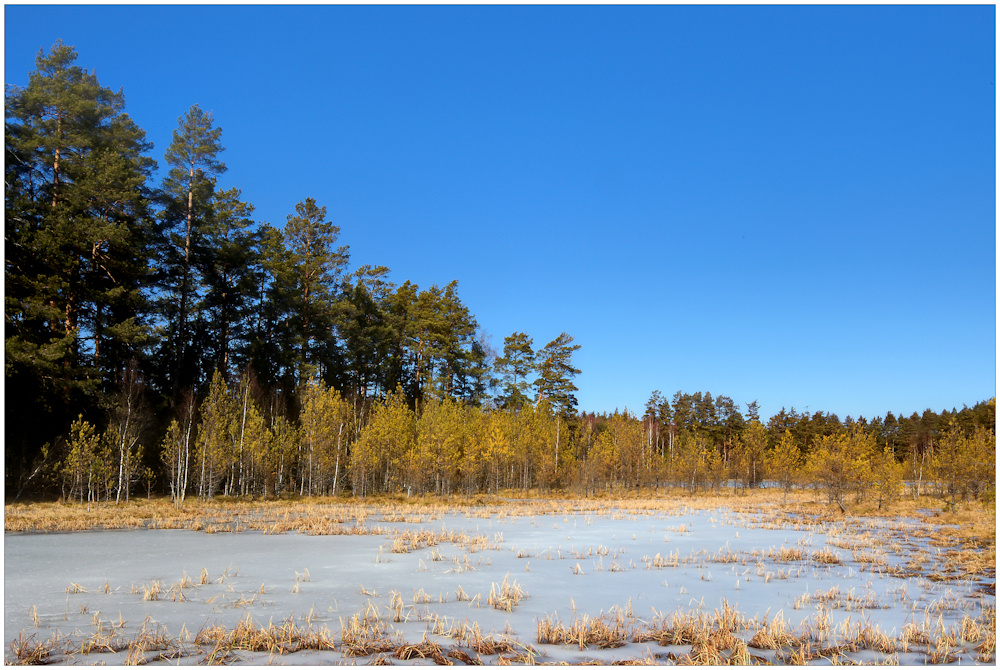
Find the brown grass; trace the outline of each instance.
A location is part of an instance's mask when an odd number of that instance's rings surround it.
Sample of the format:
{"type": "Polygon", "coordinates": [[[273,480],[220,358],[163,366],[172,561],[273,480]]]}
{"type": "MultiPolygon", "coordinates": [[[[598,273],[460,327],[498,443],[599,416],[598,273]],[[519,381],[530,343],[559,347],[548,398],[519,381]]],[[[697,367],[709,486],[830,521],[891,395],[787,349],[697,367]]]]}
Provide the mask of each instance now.
{"type": "Polygon", "coordinates": [[[776,650],[785,647],[791,647],[802,643],[802,636],[792,632],[781,614],[775,616],[772,620],[749,626],[756,628],[747,645],[757,649],[776,650]]]}
{"type": "MultiPolygon", "coordinates": [[[[386,536],[394,550],[431,549],[430,561],[452,561],[450,572],[476,569],[468,554],[502,547],[503,535],[471,535],[449,531],[403,531],[370,522],[371,518],[422,523],[442,518],[445,510],[459,511],[469,518],[583,515],[589,520],[612,512],[619,518],[685,514],[694,509],[713,510],[721,506],[760,515],[749,527],[782,528],[829,533],[829,546],[813,551],[786,547],[753,556],[762,579],[783,577],[760,570],[764,558],[780,562],[812,561],[832,566],[844,560],[832,547],[851,552],[850,558],[866,567],[904,576],[923,576],[936,581],[995,576],[995,508],[969,504],[929,517],[920,516],[927,507],[941,509],[939,499],[903,500],[885,511],[853,506],[846,514],[816,502],[813,494],[792,494],[787,504],[781,504],[782,492],[755,491],[743,497],[725,493],[672,496],[641,491],[618,497],[600,496],[584,500],[558,496],[516,495],[526,501],[506,502],[497,497],[407,499],[389,496],[362,501],[340,498],[257,502],[188,500],[178,511],[168,499],[135,501],[91,509],[76,503],[40,503],[5,505],[5,531],[66,531],[105,528],[186,528],[208,532],[296,532],[312,534],[357,534],[386,536]],[[884,537],[904,552],[914,545],[908,540],[931,543],[935,551],[913,555],[903,569],[886,565],[884,537]],[[445,542],[464,548],[464,557],[445,558],[436,547],[445,542]],[[926,522],[920,527],[891,520],[895,515],[919,517],[926,522]],[[819,515],[817,521],[801,516],[803,512],[819,515]],[[851,516],[862,512],[876,519],[851,516]]],[[[614,640],[616,625],[629,631],[630,636],[692,646],[691,653],[676,659],[680,662],[755,662],[748,648],[775,649],[788,661],[833,660],[848,647],[869,648],[887,654],[917,650],[936,660],[947,660],[958,648],[973,649],[982,663],[995,659],[995,611],[988,607],[980,619],[964,619],[957,629],[945,631],[911,623],[894,639],[869,626],[842,631],[848,639],[845,646],[828,646],[833,632],[820,621],[795,632],[776,620],[747,623],[725,619],[724,612],[675,614],[646,624],[618,614],[564,623],[545,618],[548,637],[578,640],[592,634],[614,640]]],[[[75,650],[77,654],[127,648],[134,663],[178,654],[178,642],[163,650],[162,631],[147,631],[131,641],[102,625],[75,650]]],[[[343,644],[358,655],[369,645],[388,662],[399,646],[388,637],[376,610],[341,621],[343,644]]],[[[511,639],[485,636],[467,626],[459,639],[478,653],[496,655],[498,664],[535,657],[511,639]]],[[[725,550],[681,558],[678,551],[642,559],[647,569],[673,568],[688,562],[746,563],[749,557],[725,550]]],[[[333,646],[329,632],[303,630],[288,622],[277,627],[255,627],[258,637],[285,635],[281,654],[297,648],[305,638],[333,646]]],[[[11,646],[9,661],[51,659],[68,641],[39,641],[22,633],[11,646]]],[[[854,611],[880,606],[868,595],[818,592],[802,601],[854,611]]],[[[507,576],[502,584],[494,584],[489,598],[475,596],[501,611],[510,611],[527,593],[507,576]]],[[[133,592],[151,600],[166,596],[182,601],[195,581],[186,575],[168,589],[157,582],[133,587],[133,592]]],[[[249,623],[238,633],[215,640],[209,662],[233,661],[250,633],[249,623]]],[[[439,649],[441,658],[477,662],[471,652],[439,649]]],[[[575,558],[616,558],[603,545],[575,558]]],[[[87,593],[87,588],[72,582],[67,593],[87,593]]],[[[405,611],[390,606],[390,613],[405,621],[405,611]]],[[[308,580],[308,571],[296,575],[296,586],[308,580]]],[[[666,541],[686,526],[667,529],[666,541]]],[[[212,582],[203,568],[199,584],[212,582]]],[[[456,600],[470,599],[459,589],[456,600]]],[[[612,560],[611,569],[626,567],[612,560]]],[[[97,591],[110,592],[107,583],[97,591]]],[[[951,605],[942,602],[934,612],[951,605]]]]}
{"type": "Polygon", "coordinates": [[[318,629],[298,627],[292,619],[286,619],[279,627],[270,622],[265,626],[258,626],[249,615],[243,617],[232,630],[222,626],[206,625],[196,635],[194,640],[195,644],[213,647],[207,658],[218,662],[231,658],[234,651],[267,652],[273,654],[282,655],[304,650],[332,650],[336,648],[329,629],[325,627],[318,629]]]}
{"type": "Polygon", "coordinates": [[[508,612],[512,612],[514,606],[516,606],[520,601],[528,596],[527,592],[522,589],[517,583],[516,580],[510,581],[508,572],[501,584],[492,583],[490,594],[486,602],[494,608],[508,612]]]}
{"type": "Polygon", "coordinates": [[[27,636],[22,631],[9,646],[13,659],[7,659],[8,663],[27,665],[36,665],[56,662],[52,655],[59,650],[61,639],[56,635],[44,641],[37,641],[34,634],[27,636]]]}
{"type": "Polygon", "coordinates": [[[631,625],[622,612],[618,612],[612,615],[596,617],[583,616],[575,619],[568,625],[562,623],[550,615],[537,621],[537,640],[539,644],[570,645],[578,646],[581,651],[593,645],[601,649],[616,648],[624,645],[629,641],[631,625]]]}
{"type": "MultiPolygon", "coordinates": [[[[733,513],[754,512],[764,518],[756,527],[810,530],[829,523],[842,524],[841,538],[833,537],[833,543],[852,549],[876,546],[878,533],[872,533],[875,524],[891,524],[891,517],[912,517],[928,522],[926,529],[912,534],[947,549],[968,552],[955,557],[969,574],[981,574],[995,563],[996,508],[970,502],[928,518],[924,513],[927,508],[941,508],[941,500],[924,496],[915,502],[908,497],[881,511],[862,506],[850,507],[847,515],[816,501],[810,492],[793,492],[784,503],[783,493],[767,489],[736,496],[730,491],[677,495],[671,492],[642,490],[618,496],[601,495],[581,500],[568,493],[540,496],[534,492],[501,492],[499,496],[414,497],[396,496],[372,497],[362,500],[341,497],[258,501],[188,499],[178,510],[168,498],[140,499],[88,509],[86,504],[71,502],[5,504],[5,531],[65,531],[119,528],[182,528],[212,532],[256,531],[274,533],[400,535],[395,529],[365,523],[375,514],[386,521],[427,522],[442,519],[446,510],[459,511],[476,518],[608,513],[610,501],[621,519],[653,514],[680,515],[694,509],[729,508],[733,513]],[[802,513],[817,515],[816,519],[805,518],[802,513]],[[517,502],[503,499],[509,493],[517,502]]],[[[452,540],[402,537],[399,547],[412,549],[452,540]]],[[[502,535],[492,538],[468,538],[471,551],[502,544],[502,535]]],[[[687,532],[687,527],[667,528],[672,532],[687,532]]]]}
{"type": "Polygon", "coordinates": [[[445,656],[444,651],[440,645],[427,641],[426,638],[417,644],[404,644],[396,648],[393,654],[394,657],[402,660],[423,659],[430,659],[439,665],[453,665],[445,656]]]}
{"type": "Polygon", "coordinates": [[[812,551],[811,558],[818,563],[830,565],[835,564],[840,564],[841,560],[840,555],[826,547],[821,549],[813,552],[812,551]]]}

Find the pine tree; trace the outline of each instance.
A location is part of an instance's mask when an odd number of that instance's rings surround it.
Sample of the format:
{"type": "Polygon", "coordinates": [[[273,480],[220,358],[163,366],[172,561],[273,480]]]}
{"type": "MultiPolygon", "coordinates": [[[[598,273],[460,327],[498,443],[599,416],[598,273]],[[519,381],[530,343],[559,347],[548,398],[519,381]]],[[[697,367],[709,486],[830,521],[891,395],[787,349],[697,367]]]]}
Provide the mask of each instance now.
{"type": "Polygon", "coordinates": [[[394,287],[386,278],[389,268],[364,265],[354,272],[348,284],[338,326],[343,341],[349,375],[349,390],[357,397],[373,396],[386,389],[393,332],[388,313],[388,301],[394,287]]]}
{"type": "Polygon", "coordinates": [[[71,425],[68,443],[68,452],[62,471],[68,485],[70,497],[75,496],[82,502],[85,492],[89,511],[91,504],[99,504],[101,487],[113,470],[110,458],[95,427],[80,416],[71,425]]]}
{"type": "Polygon", "coordinates": [[[317,206],[314,199],[307,198],[295,206],[296,215],[289,215],[283,235],[288,254],[287,265],[281,268],[281,281],[287,310],[297,352],[296,379],[303,380],[317,376],[331,382],[336,353],[333,332],[337,306],[337,290],[341,275],[348,262],[349,254],[347,246],[335,247],[341,229],[326,219],[326,208],[317,206]]]}
{"type": "Polygon", "coordinates": [[[524,332],[516,332],[505,338],[503,356],[496,359],[494,365],[496,372],[500,378],[502,386],[502,393],[499,403],[504,407],[516,408],[529,403],[526,393],[530,385],[527,376],[535,371],[535,355],[532,347],[533,339],[524,332]]]}
{"type": "Polygon", "coordinates": [[[572,354],[579,349],[581,345],[572,343],[573,337],[563,332],[539,351],[536,356],[536,368],[538,376],[534,383],[539,398],[544,398],[551,406],[554,412],[562,416],[570,416],[576,413],[577,400],[574,393],[578,390],[571,380],[582,371],[572,366],[572,354]]]}
{"type": "Polygon", "coordinates": [[[296,374],[296,335],[293,331],[290,299],[291,289],[292,262],[291,255],[286,247],[282,231],[266,223],[258,227],[259,250],[261,265],[254,279],[255,285],[248,323],[249,328],[246,357],[258,380],[264,388],[280,389],[286,398],[293,396],[298,386],[296,374]]]}
{"type": "Polygon", "coordinates": [[[199,368],[207,370],[220,369],[229,374],[249,363],[254,297],[262,272],[259,246],[260,236],[251,218],[253,206],[240,200],[241,194],[238,189],[229,189],[215,194],[209,216],[204,223],[201,241],[194,256],[204,290],[203,304],[207,334],[207,349],[201,353],[199,368]]]}
{"type": "Polygon", "coordinates": [[[164,204],[161,218],[163,227],[161,281],[165,294],[160,307],[162,317],[167,320],[167,335],[161,355],[168,363],[167,373],[175,402],[181,389],[196,383],[199,372],[199,352],[194,341],[191,322],[196,319],[200,308],[198,292],[200,277],[196,276],[196,254],[207,222],[211,217],[217,175],[226,172],[226,166],[217,157],[224,149],[220,142],[221,129],[214,127],[213,116],[194,105],[180,118],[164,158],[170,169],[163,182],[164,204]]]}
{"type": "Polygon", "coordinates": [[[95,74],[75,65],[77,51],[59,42],[47,54],[40,50],[26,88],[8,87],[5,97],[7,121],[5,131],[5,267],[7,412],[23,419],[7,433],[8,475],[30,460],[34,446],[65,431],[78,412],[93,413],[98,407],[98,393],[112,390],[116,375],[133,356],[142,359],[143,347],[149,342],[147,289],[153,229],[146,183],[154,162],[143,154],[150,149],[144,134],[124,112],[124,95],[101,86],[95,74]]]}

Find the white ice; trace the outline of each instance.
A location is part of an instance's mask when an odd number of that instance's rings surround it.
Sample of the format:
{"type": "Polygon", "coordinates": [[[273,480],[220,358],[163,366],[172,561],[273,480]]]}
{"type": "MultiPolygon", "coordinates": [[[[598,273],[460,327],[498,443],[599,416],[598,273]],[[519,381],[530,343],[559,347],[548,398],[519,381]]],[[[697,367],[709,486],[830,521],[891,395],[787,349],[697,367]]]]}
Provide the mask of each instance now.
{"type": "MultiPolygon", "coordinates": [[[[134,635],[143,626],[163,626],[170,635],[193,634],[208,623],[232,627],[247,614],[260,625],[292,618],[301,625],[326,626],[339,637],[341,620],[363,610],[369,601],[388,619],[391,594],[398,591],[410,620],[389,626],[408,642],[418,643],[429,629],[429,615],[478,624],[484,633],[509,634],[535,649],[538,662],[625,659],[665,653],[653,642],[605,650],[537,644],[537,620],[551,615],[568,624],[576,617],[605,615],[614,608],[629,608],[639,620],[700,608],[709,613],[727,603],[749,618],[782,616],[793,627],[817,615],[817,604],[802,599],[836,587],[872,605],[860,611],[829,610],[833,628],[845,620],[870,622],[894,636],[907,624],[941,616],[946,624],[996,604],[994,598],[976,593],[976,582],[935,583],[923,578],[903,579],[870,571],[871,566],[853,561],[851,550],[829,546],[843,561],[837,565],[822,565],[808,557],[828,545],[826,533],[754,527],[755,517],[721,510],[644,514],[615,513],[476,518],[459,511],[437,514],[420,523],[387,522],[372,516],[364,523],[399,529],[453,530],[487,537],[496,548],[477,551],[447,543],[406,553],[391,553],[392,535],[313,535],[147,530],[4,534],[4,640],[6,647],[21,633],[43,640],[55,633],[80,639],[94,630],[93,618],[126,622],[119,635],[134,635]],[[711,560],[721,552],[745,556],[783,547],[802,549],[805,559],[786,563],[762,558],[764,579],[757,561],[722,563],[711,560]],[[174,602],[165,593],[156,601],[143,600],[141,589],[157,580],[165,590],[186,576],[196,584],[204,568],[212,582],[185,590],[186,601],[174,602]],[[506,578],[528,594],[509,614],[486,605],[491,586],[506,578]],[[647,567],[655,555],[679,557],[678,567],[647,567]],[[420,589],[431,597],[431,603],[413,602],[420,589]],[[456,599],[461,588],[474,602],[456,599]]],[[[275,660],[256,653],[242,655],[250,663],[364,663],[336,652],[303,652],[275,660]]],[[[888,546],[901,520],[883,529],[888,546]]],[[[907,542],[909,549],[934,553],[934,548],[907,542]]],[[[456,646],[455,640],[427,635],[444,646],[456,646]]],[[[889,562],[902,565],[909,557],[888,555],[889,562]]],[[[181,662],[198,662],[197,654],[181,662]]]]}

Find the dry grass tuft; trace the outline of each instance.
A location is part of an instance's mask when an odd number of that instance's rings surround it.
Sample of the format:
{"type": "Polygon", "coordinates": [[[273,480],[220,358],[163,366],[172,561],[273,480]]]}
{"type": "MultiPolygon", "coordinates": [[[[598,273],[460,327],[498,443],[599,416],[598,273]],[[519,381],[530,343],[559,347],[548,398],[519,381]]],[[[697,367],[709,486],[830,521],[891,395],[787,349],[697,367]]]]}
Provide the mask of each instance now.
{"type": "Polygon", "coordinates": [[[782,547],[778,550],[772,549],[768,552],[767,557],[778,562],[790,562],[801,561],[805,559],[804,553],[800,548],[786,547],[782,547]]]}
{"type": "Polygon", "coordinates": [[[490,594],[488,598],[487,603],[496,609],[511,612],[520,601],[528,596],[527,592],[522,589],[515,580],[509,582],[509,572],[503,580],[502,584],[492,583],[490,594]]]}
{"type": "Polygon", "coordinates": [[[393,657],[403,660],[422,659],[430,659],[439,665],[452,665],[453,663],[446,658],[440,645],[427,641],[426,638],[417,644],[404,644],[396,648],[393,657]]]}
{"type": "Polygon", "coordinates": [[[821,564],[825,564],[832,565],[841,563],[840,555],[827,547],[822,548],[822,549],[812,552],[811,559],[821,564]]]}
{"type": "Polygon", "coordinates": [[[140,587],[142,591],[142,599],[145,601],[154,601],[159,600],[160,596],[165,592],[159,581],[153,580],[148,586],[144,584],[140,587]]]}
{"type": "Polygon", "coordinates": [[[790,631],[788,625],[780,613],[770,621],[757,628],[747,645],[758,649],[775,650],[785,647],[791,647],[801,642],[801,637],[790,631]]]}
{"type": "Polygon", "coordinates": [[[304,650],[324,651],[336,648],[329,630],[325,627],[315,630],[311,627],[304,629],[297,626],[292,619],[286,619],[280,627],[270,623],[266,626],[257,626],[248,614],[240,620],[236,627],[230,630],[222,626],[204,626],[195,637],[195,643],[199,645],[213,645],[213,650],[208,657],[213,662],[222,662],[233,657],[233,651],[265,652],[281,655],[304,650]]]}
{"type": "Polygon", "coordinates": [[[466,665],[483,665],[483,661],[478,658],[473,658],[465,651],[456,648],[448,651],[447,656],[454,659],[458,660],[466,665]]]}
{"type": "Polygon", "coordinates": [[[537,621],[537,641],[541,644],[566,645],[575,645],[581,650],[594,646],[603,649],[622,647],[630,640],[630,621],[626,620],[624,613],[619,610],[614,614],[592,618],[586,615],[575,619],[568,625],[562,623],[550,615],[537,621]]]}
{"type": "Polygon", "coordinates": [[[59,642],[58,636],[54,636],[48,640],[39,642],[35,640],[35,635],[26,636],[22,631],[16,639],[11,642],[9,646],[13,659],[7,659],[7,663],[26,665],[37,665],[57,662],[53,657],[53,653],[58,650],[59,642]]]}
{"type": "Polygon", "coordinates": [[[392,650],[396,647],[386,634],[387,624],[381,620],[375,608],[370,602],[363,613],[356,613],[346,620],[341,617],[341,650],[345,655],[356,656],[368,656],[373,654],[386,653],[392,650]]]}

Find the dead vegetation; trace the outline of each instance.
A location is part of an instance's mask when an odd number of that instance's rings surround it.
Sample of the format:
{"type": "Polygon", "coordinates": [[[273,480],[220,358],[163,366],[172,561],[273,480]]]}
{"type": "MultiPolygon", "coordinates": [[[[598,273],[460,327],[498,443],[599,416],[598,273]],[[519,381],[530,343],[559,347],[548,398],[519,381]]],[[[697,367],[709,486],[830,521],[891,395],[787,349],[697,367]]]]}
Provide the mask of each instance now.
{"type": "MultiPolygon", "coordinates": [[[[964,616],[957,624],[946,626],[941,618],[928,616],[921,624],[910,623],[897,635],[891,635],[868,621],[847,621],[833,628],[827,608],[794,629],[781,615],[750,620],[726,602],[715,611],[679,611],[668,615],[656,612],[650,621],[635,617],[630,604],[596,616],[579,616],[564,624],[554,614],[537,618],[537,644],[570,646],[580,651],[616,649],[632,643],[653,642],[662,647],[680,647],[665,654],[620,659],[614,664],[646,664],[665,661],[686,665],[730,665],[830,663],[852,663],[853,653],[876,652],[875,663],[899,663],[899,653],[912,654],[930,664],[955,663],[963,654],[981,663],[995,663],[996,628],[995,607],[985,607],[979,617],[964,616]]],[[[201,664],[258,663],[253,654],[268,654],[269,663],[296,662],[275,660],[302,651],[335,652],[348,659],[368,658],[370,663],[379,664],[401,661],[475,665],[535,664],[545,654],[517,640],[509,631],[502,635],[484,634],[477,623],[432,617],[422,640],[414,644],[403,640],[370,600],[363,610],[340,620],[340,636],[306,618],[304,626],[291,617],[278,624],[259,625],[247,614],[232,629],[208,622],[194,635],[169,635],[165,628],[146,620],[131,638],[121,634],[124,623],[94,617],[94,630],[77,643],[59,634],[42,640],[22,632],[9,646],[8,664],[36,664],[101,661],[103,654],[126,665],[173,661],[188,656],[199,656],[201,664]],[[444,646],[427,635],[456,640],[454,645],[444,646]]],[[[814,600],[825,605],[851,597],[833,589],[815,594],[814,600]]],[[[395,591],[392,599],[403,602],[395,591]]]]}
{"type": "MultiPolygon", "coordinates": [[[[529,497],[518,491],[518,501],[486,496],[409,498],[394,496],[367,499],[327,498],[257,501],[188,499],[179,509],[168,499],[137,500],[92,508],[73,502],[5,504],[5,532],[162,528],[190,529],[209,533],[256,531],[272,534],[295,532],[314,535],[384,535],[392,537],[392,551],[401,553],[448,542],[464,546],[469,554],[502,545],[502,537],[470,536],[453,538],[451,531],[403,531],[381,524],[435,522],[447,512],[459,512],[470,518],[554,517],[576,514],[617,515],[621,518],[639,518],[650,515],[682,515],[698,509],[728,508],[734,514],[752,513],[754,520],[746,523],[750,527],[830,532],[829,545],[854,552],[856,560],[878,569],[889,570],[878,550],[886,531],[911,539],[922,539],[942,550],[940,562],[927,568],[941,580],[995,575],[995,508],[970,503],[927,516],[927,510],[941,507],[938,498],[903,499],[887,510],[861,508],[850,510],[861,516],[847,515],[820,504],[806,491],[791,495],[788,500],[768,488],[737,496],[727,491],[670,497],[639,491],[615,498],[600,496],[585,499],[529,497]],[[919,517],[920,527],[899,521],[919,517]],[[367,523],[370,518],[379,518],[380,524],[367,523]]],[[[812,553],[813,560],[831,564],[841,557],[825,547],[812,553]]],[[[786,562],[804,560],[793,549],[783,548],[775,560],[786,562]]],[[[715,558],[720,562],[742,561],[743,557],[721,551],[715,558]]],[[[687,533],[689,528],[682,524],[665,529],[671,533],[687,533]]]]}
{"type": "MultiPolygon", "coordinates": [[[[783,507],[779,498],[748,496],[744,499],[724,496],[677,499],[618,499],[611,511],[606,500],[531,500],[512,503],[479,500],[480,506],[459,506],[450,511],[470,518],[557,517],[571,514],[586,518],[612,514],[635,520],[648,515],[677,515],[723,503],[735,511],[754,511],[749,527],[788,528],[826,534],[825,545],[812,550],[807,542],[749,554],[724,549],[685,556],[669,549],[640,560],[646,569],[671,569],[688,563],[746,565],[765,581],[793,576],[801,565],[777,569],[773,563],[831,566],[853,562],[870,571],[940,582],[995,576],[995,531],[988,528],[992,513],[965,509],[927,517],[922,525],[883,517],[801,516],[801,511],[818,509],[799,499],[783,507]],[[908,561],[895,566],[887,558],[907,554],[908,561]],[[914,550],[917,539],[933,549],[914,550]]],[[[986,605],[979,617],[965,616],[951,628],[938,623],[941,612],[960,608],[961,603],[935,602],[924,607],[924,624],[911,623],[892,635],[866,622],[833,631],[822,615],[830,609],[857,612],[886,607],[871,594],[832,589],[803,596],[795,606],[817,608],[818,614],[809,624],[793,629],[780,617],[749,621],[727,605],[715,612],[680,612],[643,621],[620,609],[594,617],[583,615],[563,623],[554,615],[536,618],[538,644],[607,650],[638,642],[654,642],[662,647],[687,646],[691,649],[654,658],[684,664],[726,664],[848,662],[857,650],[876,652],[889,661],[898,654],[918,654],[931,664],[971,657],[981,663],[995,663],[995,609],[986,605]]],[[[540,654],[509,635],[483,634],[477,624],[434,621],[434,634],[456,639],[456,646],[446,647],[427,639],[412,645],[393,634],[388,624],[431,618],[414,607],[434,602],[422,590],[409,608],[394,591],[386,618],[374,607],[342,619],[339,636],[325,627],[301,626],[292,620],[261,626],[246,617],[233,629],[207,625],[192,639],[147,625],[130,637],[105,620],[81,636],[41,638],[22,632],[9,646],[8,663],[65,663],[70,655],[86,664],[103,654],[119,654],[117,662],[140,664],[201,654],[205,663],[226,663],[241,660],[247,652],[280,656],[304,650],[335,651],[351,659],[478,664],[533,663],[540,654]]],[[[5,530],[83,530],[93,528],[186,528],[208,532],[242,532],[383,535],[390,554],[429,549],[428,561],[453,564],[447,573],[476,569],[468,555],[503,547],[503,537],[441,530],[399,530],[388,523],[439,521],[445,508],[433,501],[329,502],[196,502],[177,510],[167,501],[142,501],[88,511],[78,504],[54,503],[6,506],[5,530]],[[445,557],[437,547],[447,543],[463,549],[464,554],[445,557]]],[[[152,581],[131,587],[144,600],[186,601],[196,596],[198,587],[214,583],[204,568],[197,580],[184,573],[178,583],[152,581]]],[[[507,575],[501,583],[493,583],[489,596],[469,595],[459,586],[453,599],[510,612],[529,594],[507,575]]],[[[583,582],[592,570],[624,568],[604,545],[576,552],[575,558],[601,560],[586,572],[576,560],[567,565],[583,582]]],[[[107,581],[102,587],[69,583],[67,595],[112,592],[107,581]]],[[[233,606],[258,602],[266,590],[263,584],[256,593],[221,598],[233,606]]],[[[665,529],[664,541],[691,530],[679,524],[665,529]]],[[[518,558],[555,558],[518,549],[518,558]]],[[[295,575],[295,588],[309,580],[308,570],[295,575]]]]}
{"type": "Polygon", "coordinates": [[[494,608],[508,612],[512,612],[513,608],[523,599],[529,595],[518,585],[516,580],[510,581],[508,572],[501,584],[492,583],[490,592],[487,603],[494,608]]]}
{"type": "Polygon", "coordinates": [[[593,617],[584,615],[565,625],[553,616],[545,617],[537,621],[537,641],[541,644],[573,645],[582,650],[592,647],[606,649],[624,646],[629,641],[632,617],[626,615],[619,609],[610,614],[593,617]]]}

